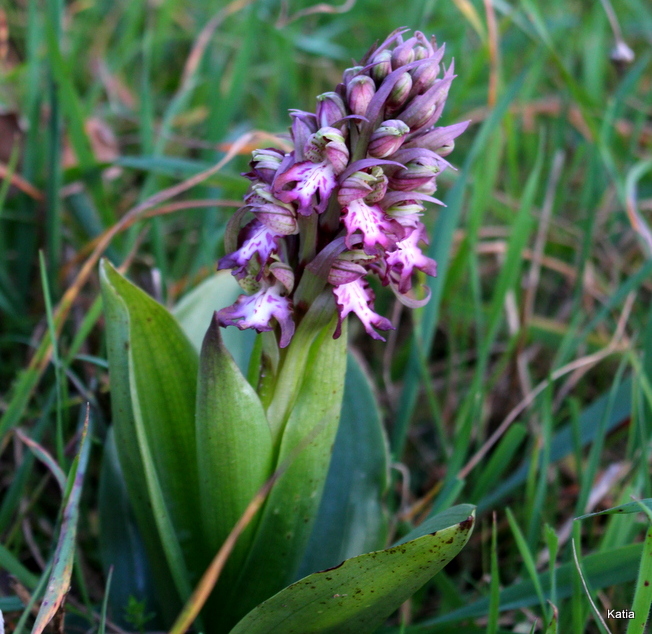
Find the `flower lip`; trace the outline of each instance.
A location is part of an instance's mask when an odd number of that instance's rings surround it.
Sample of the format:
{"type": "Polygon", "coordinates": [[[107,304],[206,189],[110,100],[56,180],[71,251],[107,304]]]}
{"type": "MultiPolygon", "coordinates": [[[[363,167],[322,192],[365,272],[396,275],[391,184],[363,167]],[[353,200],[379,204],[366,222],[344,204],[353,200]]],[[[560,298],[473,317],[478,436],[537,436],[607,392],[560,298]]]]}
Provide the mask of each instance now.
{"type": "Polygon", "coordinates": [[[395,329],[388,319],[379,315],[373,311],[374,293],[362,279],[357,279],[351,282],[334,287],[333,292],[335,296],[338,313],[338,322],[336,330],[333,336],[336,338],[340,336],[342,322],[351,312],[355,313],[363,324],[367,333],[374,339],[385,341],[385,339],[375,331],[374,326],[382,330],[391,330],[395,329]]]}
{"type": "Polygon", "coordinates": [[[270,323],[273,317],[281,327],[281,338],[279,344],[281,348],[286,347],[290,342],[294,333],[295,325],[292,316],[292,307],[289,299],[281,295],[282,285],[279,283],[262,289],[253,295],[240,295],[234,304],[217,312],[216,317],[220,326],[234,325],[241,330],[252,328],[259,332],[271,331],[273,327],[270,323]]]}

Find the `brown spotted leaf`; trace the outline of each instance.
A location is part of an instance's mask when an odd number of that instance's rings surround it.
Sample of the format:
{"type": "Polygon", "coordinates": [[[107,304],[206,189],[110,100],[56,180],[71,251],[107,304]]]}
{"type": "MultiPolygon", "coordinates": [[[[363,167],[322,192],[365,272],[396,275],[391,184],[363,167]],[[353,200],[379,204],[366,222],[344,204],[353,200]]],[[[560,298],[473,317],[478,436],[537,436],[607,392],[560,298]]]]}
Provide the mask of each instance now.
{"type": "Polygon", "coordinates": [[[240,621],[230,634],[362,634],[374,632],[397,608],[455,557],[467,542],[474,526],[475,508],[469,505],[460,505],[432,518],[406,537],[411,538],[385,550],[373,552],[349,559],[334,568],[310,575],[289,586],[258,606],[240,621]]]}

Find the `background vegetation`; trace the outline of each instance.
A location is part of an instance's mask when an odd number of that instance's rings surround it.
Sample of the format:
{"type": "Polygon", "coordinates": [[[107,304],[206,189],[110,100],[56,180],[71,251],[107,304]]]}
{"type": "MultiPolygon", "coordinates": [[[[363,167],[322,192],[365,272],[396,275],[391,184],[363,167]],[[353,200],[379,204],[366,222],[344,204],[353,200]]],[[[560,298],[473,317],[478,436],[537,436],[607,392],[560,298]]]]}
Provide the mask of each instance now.
{"type": "MultiPolygon", "coordinates": [[[[70,468],[88,400],[96,425],[81,509],[67,632],[94,628],[147,630],[146,604],[132,600],[121,614],[114,606],[107,624],[99,616],[107,582],[99,550],[98,479],[104,437],[111,418],[96,262],[102,252],[159,300],[171,306],[215,270],[226,221],[246,189],[247,150],[270,142],[256,133],[236,158],[209,176],[191,179],[217,163],[246,132],[282,133],[289,124],[287,108],[313,109],[315,95],[333,88],[345,67],[399,25],[417,28],[445,43],[457,73],[441,124],[473,120],[450,158],[457,168],[438,179],[446,208],[432,209],[429,223],[439,269],[430,305],[409,315],[380,288],[376,307],[400,326],[385,345],[370,341],[352,322],[351,339],[377,383],[395,463],[387,503],[393,514],[392,531],[402,533],[430,512],[461,501],[478,504],[478,528],[462,555],[403,607],[388,625],[406,632],[541,632],[557,606],[561,632],[606,631],[593,615],[573,560],[572,539],[599,613],[631,607],[646,520],[634,514],[572,520],[579,515],[652,495],[649,454],[652,431],[652,236],[645,219],[652,207],[652,7],[643,0],[620,0],[613,5],[577,0],[413,0],[406,2],[351,0],[339,6],[302,1],[238,0],[222,5],[201,0],[14,1],[3,9],[0,31],[0,547],[0,602],[10,631],[31,622],[20,601],[37,600],[56,537],[61,500],[56,467],[35,459],[45,448],[64,473],[70,468]],[[620,42],[618,64],[609,59],[620,42]],[[626,60],[624,41],[636,56],[626,60]]],[[[609,621],[611,632],[626,632],[626,621],[609,621]]]]}

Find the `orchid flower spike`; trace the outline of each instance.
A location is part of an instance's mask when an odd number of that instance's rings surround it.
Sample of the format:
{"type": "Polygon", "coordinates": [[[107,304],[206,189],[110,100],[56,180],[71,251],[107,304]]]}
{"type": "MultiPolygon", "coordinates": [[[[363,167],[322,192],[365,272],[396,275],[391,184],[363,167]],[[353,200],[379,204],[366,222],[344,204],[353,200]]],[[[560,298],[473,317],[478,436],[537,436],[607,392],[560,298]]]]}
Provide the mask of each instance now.
{"type": "Polygon", "coordinates": [[[235,304],[218,312],[219,325],[277,332],[279,347],[286,347],[317,294],[326,292],[332,294],[332,310],[337,312],[339,321],[333,337],[340,336],[342,321],[351,313],[355,313],[371,337],[385,341],[377,331],[393,329],[390,320],[374,312],[374,294],[368,281],[375,275],[381,284],[392,288],[397,297],[408,306],[420,306],[429,299],[417,300],[413,294],[413,277],[417,271],[435,277],[437,264],[420,250],[429,241],[421,219],[425,202],[441,203],[432,197],[438,175],[450,165],[444,158],[454,149],[454,139],[467,128],[469,121],[437,128],[454,75],[452,62],[447,69],[441,64],[445,50],[419,32],[404,40],[405,29],[396,29],[382,44],[369,50],[359,65],[345,70],[342,82],[333,90],[317,97],[316,113],[292,111],[291,134],[294,150],[286,154],[274,147],[254,151],[247,176],[252,182],[243,207],[233,217],[226,232],[227,254],[219,262],[218,269],[230,269],[247,294],[239,297],[235,304]]]}

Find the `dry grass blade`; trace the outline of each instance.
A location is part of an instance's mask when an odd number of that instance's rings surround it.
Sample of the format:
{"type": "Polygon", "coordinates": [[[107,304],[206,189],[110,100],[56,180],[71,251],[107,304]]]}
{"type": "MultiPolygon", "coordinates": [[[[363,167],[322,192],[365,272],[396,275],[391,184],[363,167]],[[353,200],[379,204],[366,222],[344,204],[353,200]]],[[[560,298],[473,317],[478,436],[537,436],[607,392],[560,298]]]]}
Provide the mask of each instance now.
{"type": "Polygon", "coordinates": [[[55,460],[47,450],[38,443],[24,434],[20,429],[16,429],[15,432],[16,436],[31,449],[34,454],[50,471],[57,482],[61,491],[65,493],[66,482],[66,478],[64,473],[55,460]]]}
{"type": "Polygon", "coordinates": [[[291,16],[287,16],[287,3],[283,3],[283,8],[282,13],[277,21],[276,26],[277,28],[281,28],[294,21],[306,16],[320,13],[325,14],[341,14],[349,11],[356,5],[356,0],[346,0],[342,5],[338,7],[323,3],[318,4],[299,11],[291,16]]]}
{"type": "Polygon", "coordinates": [[[492,108],[496,105],[500,76],[500,60],[498,36],[498,31],[494,7],[492,0],[484,0],[485,9],[487,21],[488,41],[490,64],[490,72],[488,94],[488,107],[492,108]]]}
{"type": "Polygon", "coordinates": [[[10,176],[11,184],[32,198],[38,201],[43,201],[44,197],[43,193],[19,175],[12,173],[8,166],[0,161],[0,181],[10,176]]]}
{"type": "Polygon", "coordinates": [[[598,610],[592,598],[587,585],[578,557],[574,538],[571,542],[574,562],[579,575],[587,598],[591,606],[597,622],[602,626],[607,634],[612,634],[604,619],[598,610]]]}
{"type": "Polygon", "coordinates": [[[79,515],[79,505],[84,477],[90,451],[90,439],[88,435],[90,416],[90,407],[87,403],[85,420],[80,445],[79,453],[71,469],[72,481],[68,483],[70,487],[70,493],[65,501],[59,539],[55,551],[52,569],[43,600],[41,604],[37,618],[32,630],[32,634],[41,634],[47,626],[57,615],[69,590],[74,560],[76,542],[77,522],[79,515]]]}
{"type": "Polygon", "coordinates": [[[187,631],[199,614],[218,580],[221,573],[238,539],[260,509],[270,491],[283,471],[279,470],[269,479],[252,500],[216,555],[206,571],[171,629],[169,634],[182,634],[187,631]]]}

